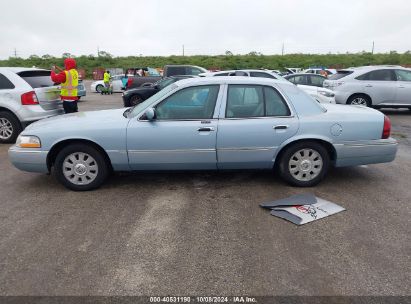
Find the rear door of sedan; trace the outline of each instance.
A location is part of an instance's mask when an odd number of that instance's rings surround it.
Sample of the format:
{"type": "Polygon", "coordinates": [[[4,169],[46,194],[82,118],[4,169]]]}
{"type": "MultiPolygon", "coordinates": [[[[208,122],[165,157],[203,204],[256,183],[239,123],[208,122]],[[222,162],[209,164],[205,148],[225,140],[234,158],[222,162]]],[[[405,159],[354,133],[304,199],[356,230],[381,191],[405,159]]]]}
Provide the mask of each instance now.
{"type": "Polygon", "coordinates": [[[158,103],[155,107],[156,118],[149,122],[144,116],[130,121],[127,132],[127,147],[130,166],[132,170],[188,170],[217,169],[216,146],[216,137],[218,125],[217,113],[215,113],[216,104],[221,100],[220,87],[219,83],[210,85],[202,85],[183,88],[175,92],[158,103]]]}
{"type": "Polygon", "coordinates": [[[289,104],[277,88],[267,85],[243,84],[228,84],[226,87],[225,99],[220,110],[217,138],[217,156],[219,169],[245,169],[272,168],[275,156],[281,144],[295,134],[298,129],[298,120],[289,104]]]}

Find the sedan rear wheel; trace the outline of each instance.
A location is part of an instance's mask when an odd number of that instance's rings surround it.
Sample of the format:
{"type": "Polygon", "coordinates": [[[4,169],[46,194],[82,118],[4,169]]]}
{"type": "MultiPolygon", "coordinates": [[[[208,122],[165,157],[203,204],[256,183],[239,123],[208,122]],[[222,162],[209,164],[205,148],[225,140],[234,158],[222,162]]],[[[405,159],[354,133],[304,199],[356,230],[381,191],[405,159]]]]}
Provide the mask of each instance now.
{"type": "Polygon", "coordinates": [[[81,191],[91,190],[99,187],[108,176],[108,165],[102,153],[93,147],[85,144],[73,144],[65,148],[58,153],[55,163],[55,172],[58,179],[63,185],[72,190],[81,191]]]}
{"type": "Polygon", "coordinates": [[[306,187],[313,186],[319,183],[324,178],[329,166],[329,155],[326,149],[321,144],[314,142],[301,142],[288,147],[282,154],[279,166],[281,176],[289,183],[295,186],[306,187]]]}
{"type": "Polygon", "coordinates": [[[96,92],[101,93],[102,93],[103,87],[103,85],[97,85],[96,90],[96,92]]]}

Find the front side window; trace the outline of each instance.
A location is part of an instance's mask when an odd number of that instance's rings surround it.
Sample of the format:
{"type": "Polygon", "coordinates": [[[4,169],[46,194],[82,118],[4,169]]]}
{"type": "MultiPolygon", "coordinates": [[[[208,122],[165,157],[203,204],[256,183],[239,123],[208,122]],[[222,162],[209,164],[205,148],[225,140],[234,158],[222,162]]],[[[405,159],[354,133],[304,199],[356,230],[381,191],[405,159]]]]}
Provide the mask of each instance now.
{"type": "Polygon", "coordinates": [[[250,72],[250,77],[256,77],[269,78],[274,79],[276,78],[272,75],[267,73],[261,72],[250,72]]]}
{"type": "Polygon", "coordinates": [[[297,84],[303,85],[307,84],[306,77],[305,75],[300,75],[292,77],[292,81],[290,80],[292,83],[297,84]]]}
{"type": "Polygon", "coordinates": [[[271,87],[255,85],[229,85],[228,92],[226,112],[226,118],[245,118],[271,116],[286,116],[290,114],[289,110],[280,94],[271,87]]]}
{"type": "Polygon", "coordinates": [[[10,83],[10,81],[7,77],[2,74],[0,74],[0,90],[5,89],[14,89],[15,87],[11,81],[10,83]]]}
{"type": "Polygon", "coordinates": [[[405,70],[397,70],[395,71],[397,78],[397,80],[400,81],[411,81],[411,71],[405,70]]]}
{"type": "Polygon", "coordinates": [[[162,101],[156,108],[156,120],[162,120],[199,119],[210,119],[213,115],[219,90],[219,85],[208,85],[204,86],[190,87],[179,91],[162,101]]]}
{"type": "Polygon", "coordinates": [[[309,78],[311,87],[312,86],[323,87],[323,83],[325,79],[323,77],[319,76],[310,76],[309,78]]]}

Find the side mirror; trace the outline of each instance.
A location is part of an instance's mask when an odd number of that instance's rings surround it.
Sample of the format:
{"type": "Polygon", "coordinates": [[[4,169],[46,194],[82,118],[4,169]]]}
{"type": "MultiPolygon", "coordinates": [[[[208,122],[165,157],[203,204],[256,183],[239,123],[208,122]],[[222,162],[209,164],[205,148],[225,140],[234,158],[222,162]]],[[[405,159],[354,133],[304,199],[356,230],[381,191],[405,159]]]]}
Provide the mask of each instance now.
{"type": "Polygon", "coordinates": [[[155,110],[154,108],[150,108],[148,109],[147,109],[145,113],[145,117],[150,121],[155,120],[156,115],[155,110]]]}

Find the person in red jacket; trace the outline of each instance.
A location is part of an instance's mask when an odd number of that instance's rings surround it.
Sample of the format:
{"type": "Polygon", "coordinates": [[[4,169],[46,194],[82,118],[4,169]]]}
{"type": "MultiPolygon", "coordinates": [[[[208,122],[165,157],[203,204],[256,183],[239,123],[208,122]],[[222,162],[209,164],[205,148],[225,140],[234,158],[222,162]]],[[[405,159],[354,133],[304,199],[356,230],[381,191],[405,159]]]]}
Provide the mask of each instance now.
{"type": "Polygon", "coordinates": [[[71,58],[66,58],[64,61],[65,69],[63,70],[55,66],[53,66],[51,73],[51,78],[53,82],[61,84],[61,89],[60,96],[63,103],[63,107],[66,114],[69,113],[78,112],[78,108],[77,104],[78,100],[77,92],[78,82],[78,73],[76,69],[76,63],[75,59],[71,58]],[[61,70],[57,75],[56,69],[61,70]]]}

